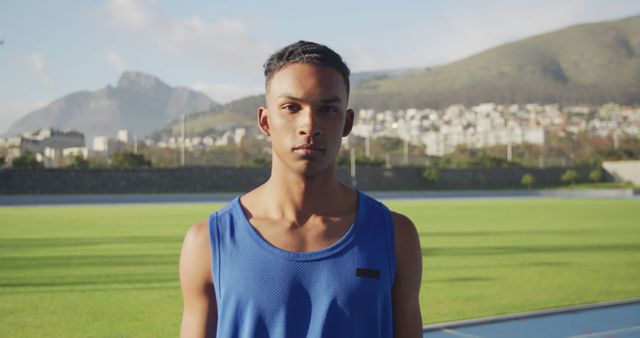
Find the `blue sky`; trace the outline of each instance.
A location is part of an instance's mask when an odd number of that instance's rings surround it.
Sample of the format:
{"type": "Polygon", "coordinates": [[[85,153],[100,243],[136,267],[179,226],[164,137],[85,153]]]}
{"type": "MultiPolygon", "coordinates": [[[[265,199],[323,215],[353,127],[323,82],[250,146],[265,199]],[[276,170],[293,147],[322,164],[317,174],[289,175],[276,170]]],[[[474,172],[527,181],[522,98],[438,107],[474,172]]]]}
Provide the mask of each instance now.
{"type": "Polygon", "coordinates": [[[446,63],[506,42],[580,23],[611,20],[640,14],[640,0],[501,1],[497,0],[472,1],[452,0],[447,1],[413,0],[380,1],[330,0],[309,2],[276,0],[270,1],[193,0],[177,1],[154,0],[54,1],[0,1],[0,68],[0,133],[8,129],[10,124],[27,113],[71,92],[96,89],[115,84],[123,70],[136,70],[153,74],[173,86],[187,86],[204,92],[217,101],[224,102],[262,91],[261,65],[272,51],[289,43],[302,39],[324,43],[338,51],[354,71],[426,66],[446,63]]]}

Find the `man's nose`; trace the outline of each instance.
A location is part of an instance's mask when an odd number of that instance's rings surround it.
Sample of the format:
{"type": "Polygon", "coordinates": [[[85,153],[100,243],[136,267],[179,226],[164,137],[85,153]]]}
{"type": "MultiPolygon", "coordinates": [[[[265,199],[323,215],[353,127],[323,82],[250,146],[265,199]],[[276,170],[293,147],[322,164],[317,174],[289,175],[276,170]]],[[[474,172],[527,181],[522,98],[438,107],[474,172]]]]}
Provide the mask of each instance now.
{"type": "Polygon", "coordinates": [[[318,119],[318,113],[312,109],[305,109],[299,112],[300,121],[299,122],[299,134],[309,136],[317,136],[322,134],[323,130],[321,125],[318,119]]]}

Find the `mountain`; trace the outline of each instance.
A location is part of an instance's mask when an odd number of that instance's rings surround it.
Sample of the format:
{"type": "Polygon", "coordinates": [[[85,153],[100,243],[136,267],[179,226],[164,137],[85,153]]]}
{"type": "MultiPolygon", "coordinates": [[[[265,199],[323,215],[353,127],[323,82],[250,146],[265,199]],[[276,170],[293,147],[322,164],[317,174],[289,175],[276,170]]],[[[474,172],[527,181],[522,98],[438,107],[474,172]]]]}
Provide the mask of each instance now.
{"type": "MultiPolygon", "coordinates": [[[[238,99],[219,107],[214,108],[206,112],[190,115],[186,123],[186,130],[189,136],[202,135],[220,134],[231,128],[240,126],[247,127],[252,131],[257,131],[257,107],[264,105],[265,99],[264,95],[256,95],[238,99]]],[[[154,132],[151,136],[154,139],[158,140],[165,136],[180,135],[181,131],[181,121],[175,121],[154,132]]]]}
{"type": "Polygon", "coordinates": [[[41,128],[53,127],[64,129],[69,128],[77,130],[85,134],[86,140],[90,140],[95,136],[115,136],[118,129],[127,129],[136,135],[143,136],[165,125],[171,121],[180,118],[182,112],[192,113],[206,111],[221,106],[203,94],[184,87],[171,87],[156,77],[138,72],[124,72],[115,87],[109,86],[95,92],[83,91],[68,95],[54,101],[47,106],[32,112],[16,122],[7,131],[6,135],[11,136],[41,128]]]}
{"type": "Polygon", "coordinates": [[[396,69],[377,71],[368,71],[362,72],[352,73],[350,77],[350,85],[355,86],[363,82],[375,80],[379,80],[392,78],[397,77],[402,75],[411,74],[421,70],[416,68],[404,68],[402,69],[396,69]]]}
{"type": "MultiPolygon", "coordinates": [[[[356,73],[351,76],[352,85],[350,103],[354,109],[373,108],[378,110],[414,108],[443,108],[453,104],[475,105],[486,102],[507,103],[551,103],[572,104],[577,103],[598,105],[613,101],[624,104],[640,103],[640,15],[622,20],[574,26],[495,47],[461,60],[440,66],[418,69],[414,68],[356,73]]],[[[242,125],[256,127],[256,108],[264,102],[264,95],[244,98],[194,116],[186,123],[190,136],[222,131],[230,126],[242,125]]],[[[180,124],[174,123],[153,134],[157,136],[173,134],[179,136],[180,124]]]]}
{"type": "Polygon", "coordinates": [[[601,104],[612,101],[624,104],[640,104],[640,15],[630,18],[608,22],[578,25],[499,46],[446,65],[424,69],[393,77],[359,82],[352,90],[351,103],[354,108],[397,109],[413,107],[418,108],[442,108],[455,103],[473,105],[485,102],[512,103],[525,103],[530,102],[570,104],[574,103],[601,104]]]}

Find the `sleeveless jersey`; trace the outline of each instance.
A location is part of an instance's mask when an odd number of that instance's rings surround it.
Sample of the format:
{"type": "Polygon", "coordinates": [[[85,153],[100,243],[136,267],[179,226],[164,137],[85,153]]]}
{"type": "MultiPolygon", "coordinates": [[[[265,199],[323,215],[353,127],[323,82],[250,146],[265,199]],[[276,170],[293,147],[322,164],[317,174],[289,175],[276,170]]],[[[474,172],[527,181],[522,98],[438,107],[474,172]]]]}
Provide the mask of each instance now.
{"type": "Polygon", "coordinates": [[[293,337],[342,337],[361,338],[393,337],[391,294],[395,271],[395,250],[393,224],[389,210],[382,204],[358,190],[358,209],[356,219],[344,236],[330,246],[315,251],[301,252],[285,251],[267,242],[249,222],[243,211],[238,196],[226,206],[209,217],[209,226],[212,261],[212,273],[218,310],[217,337],[232,338],[293,337]]]}

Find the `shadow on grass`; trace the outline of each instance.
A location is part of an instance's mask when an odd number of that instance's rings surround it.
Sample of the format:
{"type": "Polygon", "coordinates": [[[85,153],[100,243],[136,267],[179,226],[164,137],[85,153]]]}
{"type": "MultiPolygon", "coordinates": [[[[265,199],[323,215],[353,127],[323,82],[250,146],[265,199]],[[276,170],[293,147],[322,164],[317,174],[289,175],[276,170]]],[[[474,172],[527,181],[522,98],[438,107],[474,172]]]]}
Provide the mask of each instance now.
{"type": "Polygon", "coordinates": [[[449,270],[472,269],[499,268],[527,267],[531,267],[558,266],[569,266],[574,264],[566,262],[523,262],[525,263],[509,264],[489,264],[467,265],[436,266],[431,266],[427,263],[424,264],[426,269],[431,271],[436,270],[449,270]]]}
{"type": "MultiPolygon", "coordinates": [[[[419,231],[419,236],[428,238],[433,237],[462,237],[471,236],[475,237],[494,236],[523,236],[538,235],[542,236],[553,235],[577,235],[589,233],[607,233],[606,230],[598,229],[591,229],[589,230],[579,229],[577,230],[524,230],[520,231],[516,230],[505,230],[469,231],[419,231]]],[[[638,231],[635,229],[630,229],[634,232],[638,231]]]]}
{"type": "Polygon", "coordinates": [[[428,279],[428,278],[423,280],[423,283],[457,283],[478,282],[483,282],[496,280],[495,278],[477,277],[460,277],[456,278],[434,279],[428,279]]]}
{"type": "Polygon", "coordinates": [[[0,248],[7,249],[36,248],[54,248],[73,247],[120,244],[149,244],[174,243],[178,244],[182,243],[183,236],[132,236],[126,237],[74,237],[52,238],[0,238],[0,248]]]}
{"type": "Polygon", "coordinates": [[[170,285],[158,285],[136,286],[136,285],[124,287],[115,285],[111,287],[93,287],[91,286],[79,288],[27,288],[29,287],[21,288],[13,288],[9,291],[0,292],[0,294],[4,293],[17,294],[49,293],[68,293],[91,292],[102,292],[117,291],[122,292],[142,290],[178,290],[181,288],[177,282],[170,285]]]}
{"type": "Polygon", "coordinates": [[[422,256],[466,256],[489,255],[511,255],[536,253],[545,254],[578,253],[636,252],[640,252],[640,243],[634,243],[630,244],[604,244],[582,245],[569,245],[565,244],[561,245],[531,246],[497,246],[475,247],[438,247],[422,248],[422,256]]]}
{"type": "Polygon", "coordinates": [[[35,278],[28,278],[24,277],[14,278],[4,278],[0,279],[0,288],[7,288],[40,287],[45,288],[50,287],[69,286],[78,287],[96,285],[128,285],[157,283],[174,282],[178,283],[178,276],[173,273],[156,273],[152,274],[146,273],[140,273],[138,274],[124,274],[118,275],[108,274],[65,276],[47,276],[35,278]]]}
{"type": "Polygon", "coordinates": [[[179,259],[179,252],[167,254],[152,254],[120,255],[116,254],[110,255],[68,255],[46,256],[22,256],[0,257],[0,269],[6,271],[7,269],[16,270],[45,269],[49,270],[59,268],[98,268],[119,267],[142,266],[147,267],[151,266],[168,265],[177,266],[179,259]]]}

